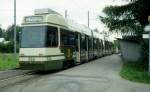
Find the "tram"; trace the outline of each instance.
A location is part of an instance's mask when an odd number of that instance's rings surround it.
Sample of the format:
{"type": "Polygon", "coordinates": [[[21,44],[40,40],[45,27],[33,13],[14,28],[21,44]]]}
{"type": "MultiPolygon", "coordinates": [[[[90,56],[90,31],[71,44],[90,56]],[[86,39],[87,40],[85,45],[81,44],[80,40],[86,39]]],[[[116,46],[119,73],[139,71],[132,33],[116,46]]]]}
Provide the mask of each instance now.
{"type": "Polygon", "coordinates": [[[19,54],[19,59],[20,67],[23,69],[38,70],[42,70],[46,71],[47,70],[53,70],[65,68],[67,67],[76,65],[87,62],[93,59],[101,57],[113,53],[113,49],[109,54],[108,50],[114,48],[109,44],[105,44],[106,42],[105,42],[100,38],[100,34],[83,25],[80,25],[74,22],[63,17],[63,16],[56,12],[50,9],[36,9],[34,15],[29,16],[25,16],[23,19],[21,35],[21,44],[19,54]]]}

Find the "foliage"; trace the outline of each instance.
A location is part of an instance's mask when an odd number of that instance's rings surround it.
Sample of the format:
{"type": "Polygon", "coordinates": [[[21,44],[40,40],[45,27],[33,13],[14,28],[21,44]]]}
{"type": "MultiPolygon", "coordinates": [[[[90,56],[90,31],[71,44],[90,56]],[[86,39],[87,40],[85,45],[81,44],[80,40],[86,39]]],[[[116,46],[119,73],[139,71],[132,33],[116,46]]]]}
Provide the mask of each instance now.
{"type": "Polygon", "coordinates": [[[146,69],[147,71],[146,66],[148,66],[144,63],[140,61],[136,62],[125,62],[121,71],[120,74],[122,77],[131,81],[140,82],[145,83],[149,83],[150,85],[150,77],[149,77],[147,72],[146,69]]]}
{"type": "MultiPolygon", "coordinates": [[[[12,53],[13,51],[13,44],[14,32],[13,28],[15,27],[12,25],[10,26],[5,30],[4,31],[1,27],[0,30],[0,38],[3,37],[1,38],[5,38],[6,41],[10,41],[10,43],[4,44],[5,43],[0,43],[0,53],[12,53]]],[[[16,33],[17,47],[17,53],[19,50],[19,34],[21,31],[21,27],[20,26],[16,26],[16,33]]]]}
{"type": "Polygon", "coordinates": [[[3,38],[5,34],[5,32],[1,27],[0,29],[0,38],[3,38]]]}
{"type": "MultiPolygon", "coordinates": [[[[10,42],[6,44],[2,43],[0,43],[0,53],[12,53],[13,51],[13,42],[10,42]]],[[[19,52],[19,45],[17,45],[17,52],[19,52]]]]}
{"type": "Polygon", "coordinates": [[[150,14],[150,1],[148,0],[131,0],[131,2],[125,5],[119,6],[111,6],[105,7],[103,11],[106,15],[107,16],[100,16],[101,21],[108,27],[110,31],[117,32],[125,33],[132,32],[136,34],[136,35],[140,35],[142,34],[144,30],[143,31],[144,26],[148,24],[148,17],[150,14]]]}
{"type": "Polygon", "coordinates": [[[19,65],[18,61],[14,61],[13,54],[0,54],[0,70],[4,70],[9,69],[18,68],[19,66],[19,65]]]}
{"type": "Polygon", "coordinates": [[[1,38],[3,33],[1,27],[0,29],[0,36],[1,38]]]}
{"type": "MultiPolygon", "coordinates": [[[[14,35],[14,29],[13,31],[14,27],[13,25],[12,25],[8,27],[5,34],[6,34],[5,39],[8,41],[13,41],[14,35]]],[[[21,27],[20,26],[16,26],[16,39],[19,44],[19,34],[21,31],[21,27]]]]}
{"type": "Polygon", "coordinates": [[[114,48],[118,48],[120,51],[120,48],[121,50],[120,45],[118,40],[114,40],[114,48]]]}
{"type": "Polygon", "coordinates": [[[122,33],[125,37],[122,38],[130,41],[134,41],[138,42],[141,46],[142,50],[141,49],[142,60],[147,66],[148,64],[148,41],[146,41],[143,39],[142,38],[142,34],[146,32],[144,32],[144,28],[148,23],[148,17],[150,14],[150,0],[129,0],[128,4],[123,5],[119,6],[109,6],[104,8],[103,11],[105,15],[106,16],[100,16],[100,20],[109,28],[109,31],[114,32],[122,33]]]}

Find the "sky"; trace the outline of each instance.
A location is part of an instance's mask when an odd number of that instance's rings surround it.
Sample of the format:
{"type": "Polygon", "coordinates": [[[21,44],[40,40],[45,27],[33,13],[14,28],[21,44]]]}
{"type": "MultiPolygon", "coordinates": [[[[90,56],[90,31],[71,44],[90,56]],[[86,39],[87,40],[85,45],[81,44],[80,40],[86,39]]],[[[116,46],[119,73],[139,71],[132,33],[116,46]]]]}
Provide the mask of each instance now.
{"type": "MultiPolygon", "coordinates": [[[[104,30],[104,24],[101,23],[98,17],[98,16],[103,14],[102,11],[104,7],[111,5],[121,5],[126,3],[128,2],[124,2],[121,0],[16,0],[17,2],[17,24],[21,26],[22,20],[24,16],[33,15],[34,11],[34,9],[45,8],[49,8],[54,10],[58,12],[64,16],[65,14],[65,10],[69,11],[68,12],[68,18],[75,21],[76,22],[80,24],[88,25],[87,24],[87,11],[91,12],[90,13],[90,28],[93,29],[97,28],[100,31],[104,30]]],[[[0,0],[0,26],[5,29],[10,25],[13,24],[13,0],[0,0]]]]}

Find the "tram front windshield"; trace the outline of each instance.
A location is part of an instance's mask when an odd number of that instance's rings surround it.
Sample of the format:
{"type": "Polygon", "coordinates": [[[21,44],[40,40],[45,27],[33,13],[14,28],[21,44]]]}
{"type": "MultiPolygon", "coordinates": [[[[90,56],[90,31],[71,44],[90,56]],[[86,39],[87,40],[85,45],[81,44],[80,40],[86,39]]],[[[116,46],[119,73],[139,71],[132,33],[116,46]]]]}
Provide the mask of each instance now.
{"type": "Polygon", "coordinates": [[[36,48],[51,47],[56,47],[58,44],[58,39],[57,39],[58,37],[57,28],[53,27],[43,26],[27,26],[29,27],[24,27],[22,28],[21,39],[21,47],[24,48],[36,48]]]}

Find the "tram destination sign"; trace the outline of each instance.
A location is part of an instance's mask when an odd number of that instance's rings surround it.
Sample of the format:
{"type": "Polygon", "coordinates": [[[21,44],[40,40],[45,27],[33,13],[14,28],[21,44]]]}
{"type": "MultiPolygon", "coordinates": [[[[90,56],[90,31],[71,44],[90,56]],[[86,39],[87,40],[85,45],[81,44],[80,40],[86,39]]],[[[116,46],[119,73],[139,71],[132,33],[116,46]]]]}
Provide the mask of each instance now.
{"type": "Polygon", "coordinates": [[[33,23],[42,22],[43,21],[43,17],[41,16],[27,16],[29,17],[25,17],[25,22],[29,23],[33,23]]]}

